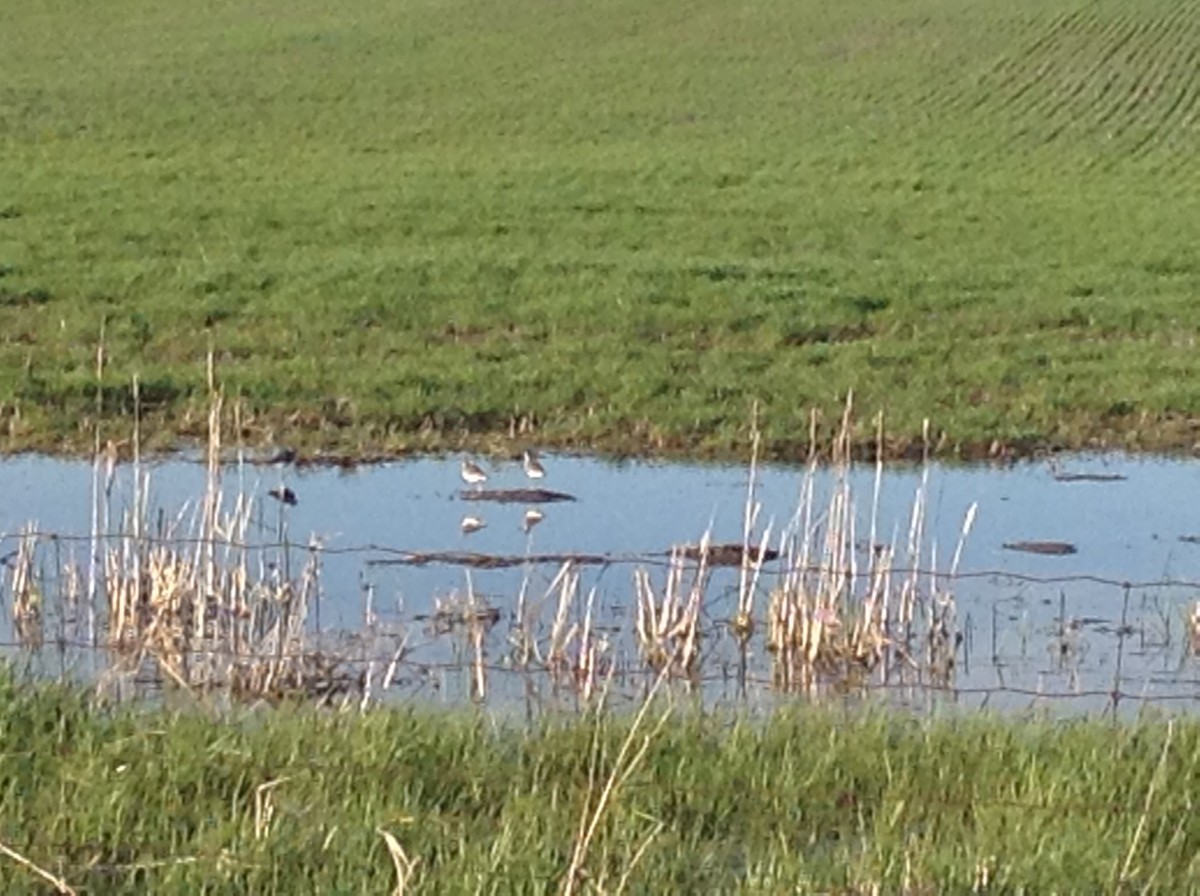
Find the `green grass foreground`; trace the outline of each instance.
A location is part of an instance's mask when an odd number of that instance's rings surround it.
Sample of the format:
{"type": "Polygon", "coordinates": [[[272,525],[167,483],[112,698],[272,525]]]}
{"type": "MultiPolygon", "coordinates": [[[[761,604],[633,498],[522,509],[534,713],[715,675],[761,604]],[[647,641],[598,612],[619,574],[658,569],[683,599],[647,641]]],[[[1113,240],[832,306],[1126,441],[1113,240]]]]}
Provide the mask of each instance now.
{"type": "Polygon", "coordinates": [[[500,444],[513,427],[543,446],[744,456],[752,402],[761,401],[765,451],[780,458],[802,451],[810,406],[832,411],[853,387],[864,419],[884,408],[899,452],[928,416],[946,433],[942,451],[969,453],[999,443],[1190,448],[1200,403],[1195,367],[1200,269],[1195,196],[1200,179],[1200,1],[938,0],[730,4],[724,0],[486,0],[197,0],[9,3],[0,19],[0,442],[5,447],[89,447],[97,404],[95,357],[103,323],[108,359],[100,412],[109,420],[129,415],[136,372],[154,445],[203,430],[205,354],[214,346],[220,380],[246,403],[247,439],[368,453],[500,444]]]}
{"type": "MultiPolygon", "coordinates": [[[[49,686],[20,686],[8,675],[0,685],[0,844],[84,893],[385,893],[396,876],[381,831],[389,831],[416,865],[409,889],[423,893],[550,893],[561,887],[585,807],[593,807],[631,725],[630,717],[583,717],[547,724],[533,732],[499,724],[468,711],[384,710],[358,717],[289,708],[215,720],[196,712],[96,710],[80,693],[49,686]]],[[[652,737],[603,812],[583,864],[584,891],[712,893],[721,892],[967,892],[976,884],[996,892],[1193,892],[1200,877],[1200,826],[1193,805],[1200,779],[1200,724],[1017,721],[983,717],[923,721],[896,714],[796,708],[762,721],[676,714],[652,737]]],[[[43,885],[8,853],[0,857],[0,885],[6,893],[44,892],[43,885]]]]}

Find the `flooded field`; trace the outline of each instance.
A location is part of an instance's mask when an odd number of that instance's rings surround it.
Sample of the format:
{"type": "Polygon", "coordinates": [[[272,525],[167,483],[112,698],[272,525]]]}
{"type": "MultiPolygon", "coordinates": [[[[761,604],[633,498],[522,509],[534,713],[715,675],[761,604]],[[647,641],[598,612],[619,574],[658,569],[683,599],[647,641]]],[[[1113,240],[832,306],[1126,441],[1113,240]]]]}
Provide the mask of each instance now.
{"type": "Polygon", "coordinates": [[[1002,468],[942,466],[834,469],[759,467],[751,494],[749,467],[610,462],[567,456],[543,457],[545,476],[530,479],[520,460],[476,458],[487,480],[467,483],[457,455],[343,470],[278,463],[227,463],[215,481],[203,464],[176,459],[135,467],[17,456],[0,462],[0,546],[7,568],[0,632],[8,656],[45,673],[107,678],[122,691],[196,682],[193,666],[207,647],[192,635],[229,618],[223,650],[304,651],[305,690],[343,699],[483,700],[516,709],[590,700],[604,683],[634,697],[662,673],[708,702],[744,702],[757,706],[806,697],[869,694],[917,708],[950,705],[1064,713],[1135,710],[1148,701],[1174,713],[1200,707],[1200,668],[1192,655],[1192,611],[1200,593],[1200,519],[1187,495],[1200,491],[1200,464],[1087,455],[1002,468]],[[172,575],[182,578],[180,557],[194,557],[210,597],[183,614],[155,545],[173,544],[172,575]],[[157,611],[168,604],[176,630],[164,640],[157,611]],[[133,649],[121,628],[140,632],[133,649]],[[236,588],[227,606],[215,592],[236,588]],[[748,507],[756,511],[746,538],[748,507]]]}

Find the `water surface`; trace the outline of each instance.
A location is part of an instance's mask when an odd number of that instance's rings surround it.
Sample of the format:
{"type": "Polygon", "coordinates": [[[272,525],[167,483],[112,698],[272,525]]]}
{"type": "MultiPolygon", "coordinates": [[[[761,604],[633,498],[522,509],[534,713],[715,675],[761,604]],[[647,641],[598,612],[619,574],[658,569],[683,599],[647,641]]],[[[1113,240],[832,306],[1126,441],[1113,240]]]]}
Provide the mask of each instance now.
{"type": "MultiPolygon", "coordinates": [[[[1060,481],[1046,465],[889,467],[883,476],[875,525],[875,542],[906,545],[915,496],[925,481],[927,532],[920,567],[948,570],[969,506],[979,507],[952,586],[962,638],[953,685],[937,699],[1012,708],[1046,706],[1055,712],[1094,711],[1111,705],[1110,690],[1172,708],[1191,708],[1200,694],[1185,623],[1200,582],[1200,545],[1186,539],[1200,533],[1200,518],[1187,496],[1200,493],[1200,465],[1187,461],[1080,455],[1064,459],[1061,470],[1124,476],[1120,481],[1060,481]],[[1007,543],[1038,540],[1070,543],[1073,554],[1039,555],[1005,549],[1007,543]]],[[[599,620],[616,632],[630,627],[633,571],[640,563],[662,578],[662,553],[679,544],[698,542],[707,530],[715,542],[742,542],[749,472],[745,466],[692,465],[548,456],[546,479],[535,484],[572,494],[576,501],[541,505],[542,520],[530,530],[523,526],[527,505],[466,501],[457,457],[417,459],[351,470],[232,463],[223,470],[222,489],[227,505],[238,493],[259,499],[251,538],[321,544],[322,594],[317,620],[324,631],[388,625],[408,633],[410,653],[435,665],[456,654],[421,627],[440,603],[459,599],[469,589],[507,618],[520,592],[542,596],[558,565],[467,570],[452,564],[394,565],[395,552],[468,551],[499,555],[602,554],[612,561],[583,571],[584,590],[596,589],[599,620]],[[293,490],[299,503],[287,507],[266,494],[283,485],[293,490]],[[485,524],[470,535],[461,530],[465,515],[485,524]]],[[[91,530],[93,467],[88,463],[27,456],[0,460],[0,529],[12,551],[12,534],[32,520],[41,531],[85,537],[91,530]]],[[[197,463],[171,459],[146,466],[150,506],[185,528],[205,489],[205,469],[197,463]]],[[[804,471],[768,465],[757,472],[755,501],[761,504],[755,538],[769,523],[776,534],[795,519],[804,471]]],[[[732,662],[721,628],[735,611],[737,575],[732,571],[715,574],[705,600],[705,621],[715,627],[705,646],[717,669],[732,662]]],[[[857,537],[865,543],[871,532],[875,470],[866,466],[852,471],[857,537]]],[[[520,462],[486,462],[489,488],[528,487],[520,462]]],[[[133,500],[132,467],[119,466],[112,488],[110,529],[133,500]]],[[[821,470],[816,478],[817,513],[827,506],[835,475],[821,470]]],[[[500,659],[506,647],[502,624],[489,637],[490,658],[500,659]]],[[[442,680],[436,692],[459,697],[461,688],[442,680]]],[[[772,578],[765,577],[758,606],[760,613],[772,578]]],[[[73,550],[87,551],[87,542],[62,541],[73,550]]],[[[725,685],[710,688],[721,700],[730,695],[725,685]]]]}

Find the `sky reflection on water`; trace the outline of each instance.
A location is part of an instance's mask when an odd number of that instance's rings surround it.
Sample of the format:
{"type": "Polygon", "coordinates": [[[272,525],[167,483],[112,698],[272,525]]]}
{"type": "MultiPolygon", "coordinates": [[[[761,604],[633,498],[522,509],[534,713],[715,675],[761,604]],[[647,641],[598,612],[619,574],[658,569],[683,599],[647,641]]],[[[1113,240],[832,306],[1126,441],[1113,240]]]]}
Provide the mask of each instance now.
{"type": "MultiPolygon", "coordinates": [[[[928,545],[936,544],[938,567],[947,568],[969,505],[978,503],[977,521],[965,545],[955,594],[967,644],[957,683],[965,687],[1110,688],[1119,645],[1126,689],[1157,695],[1200,696],[1193,664],[1184,651],[1183,617],[1200,590],[1190,585],[1140,587],[1129,590],[1099,580],[1065,580],[1078,575],[1119,582],[1200,581],[1200,545],[1180,538],[1200,534],[1200,514],[1192,497],[1200,492],[1200,465],[1192,461],[1080,455],[1063,459],[1063,470],[1123,474],[1125,481],[1061,482],[1041,463],[1004,468],[931,465],[928,471],[928,545]],[[1078,552],[1064,556],[1042,556],[1005,550],[1004,543],[1026,540],[1070,541],[1078,552]],[[1066,640],[1072,645],[1069,657],[1055,654],[1066,640]],[[1073,627],[1060,633],[1063,612],[1073,627]]],[[[509,555],[536,553],[650,554],[699,539],[709,527],[716,542],[741,542],[748,468],[548,456],[545,487],[572,493],[578,500],[541,506],[545,518],[528,533],[521,528],[526,506],[461,501],[458,457],[416,459],[346,471],[334,469],[231,465],[222,478],[227,498],[239,492],[261,497],[255,537],[270,541],[283,529],[298,544],[315,537],[328,549],[365,548],[324,557],[322,626],[361,627],[366,589],[382,617],[402,620],[430,612],[435,600],[465,588],[465,571],[439,564],[417,568],[366,564],[385,555],[371,547],[418,551],[466,550],[509,555]],[[287,508],[265,495],[269,489],[285,484],[297,493],[299,505],[287,508]],[[487,526],[467,536],[459,527],[465,514],[480,517],[487,526]]],[[[82,535],[89,533],[92,469],[88,463],[22,455],[0,461],[0,533],[10,536],[30,520],[44,531],[82,535]]],[[[206,477],[200,464],[170,459],[149,465],[152,506],[170,516],[195,512],[206,477]]],[[[892,466],[884,472],[876,540],[904,544],[922,470],[892,466]]],[[[796,514],[803,470],[767,465],[758,474],[759,532],[770,521],[776,533],[796,514]]],[[[591,570],[585,588],[595,584],[609,613],[620,618],[631,600],[631,565],[591,570]]],[[[510,609],[527,569],[471,572],[470,584],[502,610],[510,609]]],[[[874,478],[873,467],[854,470],[858,538],[867,539],[874,478]]],[[[528,486],[518,461],[489,464],[489,487],[528,486]]],[[[716,579],[707,611],[713,619],[728,618],[734,578],[716,579]]],[[[116,505],[130,503],[131,468],[119,468],[116,505]]],[[[818,476],[816,508],[825,508],[833,476],[824,470],[818,476]]],[[[545,568],[531,576],[533,590],[547,585],[556,570],[545,568]]]]}

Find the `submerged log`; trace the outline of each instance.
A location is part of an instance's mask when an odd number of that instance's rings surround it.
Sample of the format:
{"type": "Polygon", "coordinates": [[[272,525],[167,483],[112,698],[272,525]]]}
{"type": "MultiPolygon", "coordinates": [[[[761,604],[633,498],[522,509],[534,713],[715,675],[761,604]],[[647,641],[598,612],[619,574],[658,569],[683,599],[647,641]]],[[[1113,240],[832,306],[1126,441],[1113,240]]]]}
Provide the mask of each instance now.
{"type": "Polygon", "coordinates": [[[781,555],[776,549],[751,546],[748,551],[742,544],[731,543],[729,544],[709,544],[706,549],[700,545],[685,545],[682,549],[683,557],[694,560],[699,560],[703,553],[709,566],[741,566],[744,556],[748,554],[753,563],[760,560],[764,562],[776,560],[781,555]]]}
{"type": "Polygon", "coordinates": [[[459,492],[459,499],[466,501],[487,501],[501,503],[514,503],[537,504],[571,501],[577,500],[573,495],[543,488],[527,488],[493,489],[465,489],[459,492]]]}
{"type": "Polygon", "coordinates": [[[1017,541],[1015,542],[1007,542],[1002,545],[1003,549],[1022,552],[1045,555],[1069,555],[1077,553],[1076,545],[1067,542],[1051,541],[1017,541]]]}
{"type": "Polygon", "coordinates": [[[1055,472],[1052,477],[1059,482],[1114,482],[1127,480],[1127,476],[1119,473],[1077,473],[1055,472]]]}
{"type": "Polygon", "coordinates": [[[503,555],[456,551],[399,551],[397,556],[368,561],[370,565],[378,566],[387,565],[422,566],[435,563],[482,569],[501,569],[526,565],[574,563],[580,565],[598,565],[613,562],[614,557],[602,555],[566,553],[525,555],[503,555]]]}

